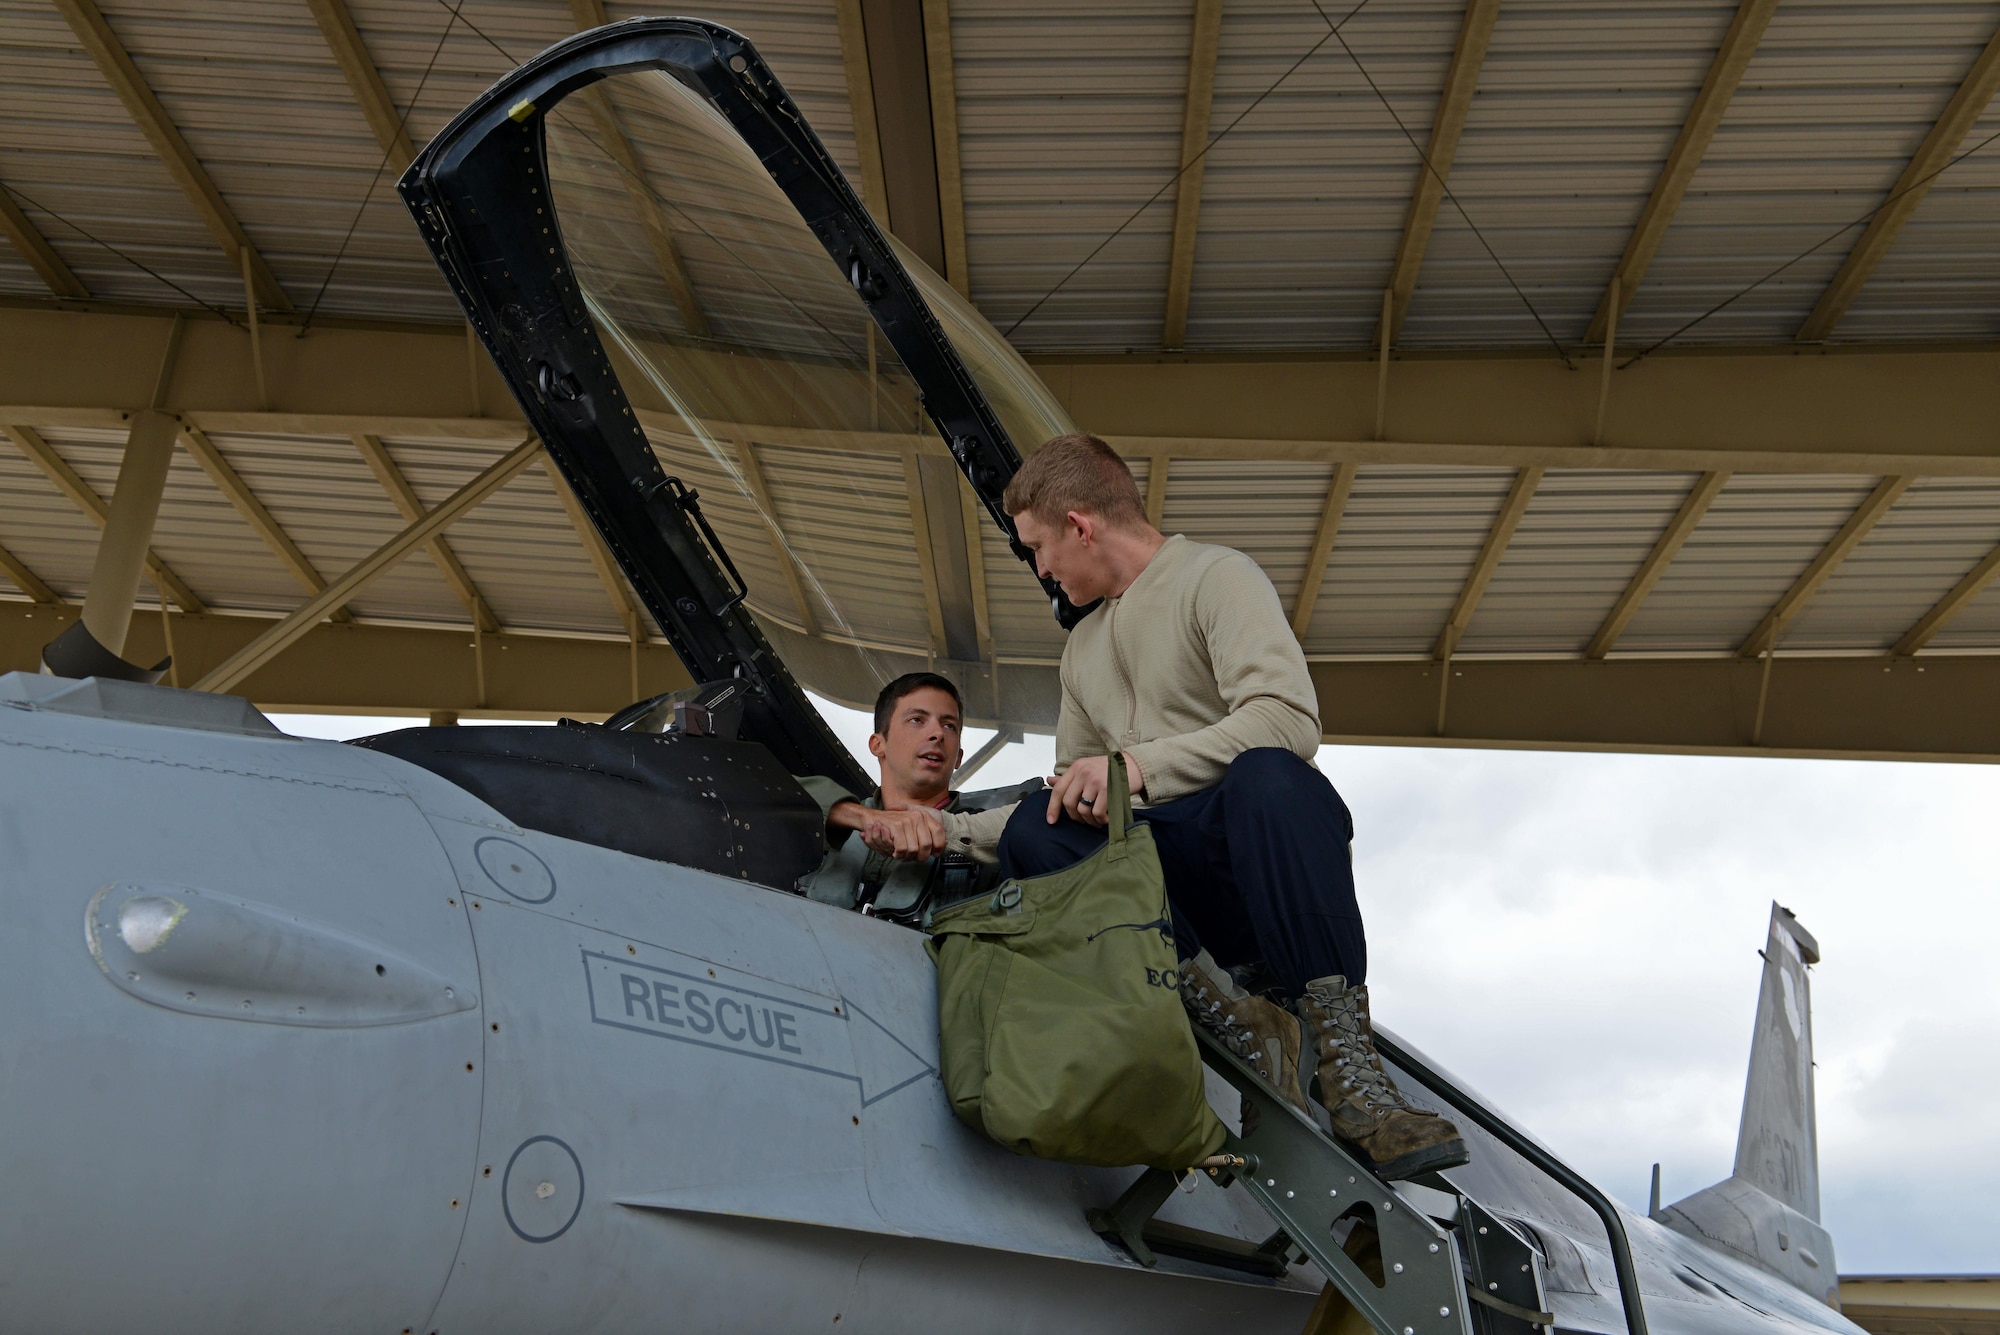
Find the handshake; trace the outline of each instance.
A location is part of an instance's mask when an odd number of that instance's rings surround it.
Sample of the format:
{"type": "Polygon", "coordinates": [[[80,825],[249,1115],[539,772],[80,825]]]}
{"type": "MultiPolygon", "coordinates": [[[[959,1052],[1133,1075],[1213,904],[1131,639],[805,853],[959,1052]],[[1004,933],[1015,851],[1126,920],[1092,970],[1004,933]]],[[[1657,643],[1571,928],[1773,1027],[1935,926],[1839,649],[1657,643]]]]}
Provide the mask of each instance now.
{"type": "Polygon", "coordinates": [[[829,825],[856,831],[870,850],[904,861],[920,861],[940,856],[947,848],[947,839],[940,813],[932,808],[914,808],[883,810],[868,807],[852,800],[836,804],[829,816],[829,825]]]}

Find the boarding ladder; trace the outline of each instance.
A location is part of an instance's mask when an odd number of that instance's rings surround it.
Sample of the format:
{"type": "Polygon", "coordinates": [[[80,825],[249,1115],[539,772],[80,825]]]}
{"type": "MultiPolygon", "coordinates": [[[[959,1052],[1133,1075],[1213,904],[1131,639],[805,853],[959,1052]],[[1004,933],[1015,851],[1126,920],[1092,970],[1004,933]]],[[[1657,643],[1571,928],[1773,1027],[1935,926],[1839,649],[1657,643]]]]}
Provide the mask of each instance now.
{"type": "MultiPolygon", "coordinates": [[[[1533,1335],[1554,1325],[1545,1300],[1542,1256],[1521,1234],[1437,1174],[1390,1186],[1286,1101],[1220,1042],[1197,1029],[1207,1062],[1247,1100],[1246,1133],[1230,1137],[1208,1171],[1221,1186],[1240,1185],[1279,1225],[1272,1237],[1257,1245],[1153,1218],[1175,1191],[1181,1175],[1150,1168],[1111,1206],[1088,1212],[1091,1226],[1149,1267],[1163,1254],[1276,1278],[1285,1274],[1295,1252],[1310,1260],[1379,1335],[1533,1335]]],[[[1415,1057],[1378,1035],[1378,1043],[1390,1060],[1450,1103],[1452,1114],[1481,1128],[1588,1203],[1606,1225],[1630,1335],[1645,1335],[1646,1327],[1624,1227],[1608,1198],[1415,1057]]],[[[1307,1334],[1334,1328],[1323,1302],[1307,1334]]]]}

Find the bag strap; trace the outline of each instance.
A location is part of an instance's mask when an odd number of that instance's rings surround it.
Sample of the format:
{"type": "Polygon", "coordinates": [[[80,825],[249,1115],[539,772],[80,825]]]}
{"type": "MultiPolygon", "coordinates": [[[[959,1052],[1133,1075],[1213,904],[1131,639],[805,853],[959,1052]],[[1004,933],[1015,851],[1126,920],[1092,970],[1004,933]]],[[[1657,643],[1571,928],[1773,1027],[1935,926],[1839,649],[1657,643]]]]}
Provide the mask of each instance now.
{"type": "Polygon", "coordinates": [[[1132,819],[1128,775],[1122,752],[1114,751],[1108,755],[1108,806],[1106,811],[1108,844],[1114,847],[1123,846],[1132,819]]]}

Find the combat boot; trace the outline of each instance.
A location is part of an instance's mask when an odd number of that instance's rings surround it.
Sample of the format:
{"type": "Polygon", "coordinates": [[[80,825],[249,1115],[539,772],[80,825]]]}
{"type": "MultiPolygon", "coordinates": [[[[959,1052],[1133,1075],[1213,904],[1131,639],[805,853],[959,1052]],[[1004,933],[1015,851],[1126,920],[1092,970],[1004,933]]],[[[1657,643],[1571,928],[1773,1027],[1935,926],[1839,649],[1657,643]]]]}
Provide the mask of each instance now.
{"type": "Polygon", "coordinates": [[[1310,1117],[1299,1079],[1300,1021],[1277,1004],[1242,989],[1205,951],[1181,963],[1178,970],[1180,996],[1196,1024],[1217,1038],[1250,1067],[1285,1100],[1310,1117]]]}
{"type": "Polygon", "coordinates": [[[1375,1048],[1365,986],[1348,988],[1342,976],[1334,975],[1312,981],[1296,1005],[1317,1053],[1316,1095],[1330,1117],[1333,1135],[1368,1159],[1379,1179],[1393,1181],[1469,1162],[1469,1152],[1455,1125],[1438,1114],[1409,1105],[1385,1072],[1375,1048]]]}

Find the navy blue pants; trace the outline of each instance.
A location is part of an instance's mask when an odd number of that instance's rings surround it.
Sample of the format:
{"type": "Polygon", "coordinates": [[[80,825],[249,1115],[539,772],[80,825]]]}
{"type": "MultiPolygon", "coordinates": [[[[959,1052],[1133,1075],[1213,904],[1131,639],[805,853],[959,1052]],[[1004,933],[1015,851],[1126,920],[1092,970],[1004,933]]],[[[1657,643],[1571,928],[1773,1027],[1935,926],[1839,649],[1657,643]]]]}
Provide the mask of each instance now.
{"type": "MultiPolygon", "coordinates": [[[[1366,945],[1351,866],[1352,817],[1326,777],[1288,750],[1261,747],[1239,755],[1215,787],[1134,813],[1151,829],[1163,869],[1181,959],[1205,947],[1224,968],[1261,965],[1275,991],[1287,999],[1301,995],[1307,982],[1331,974],[1344,975],[1351,986],[1366,981],[1366,945]]],[[[1077,863],[1104,845],[1106,832],[1062,815],[1053,826],[1047,822],[1047,792],[1022,800],[997,846],[1002,875],[1023,878],[1046,874],[1077,863]]]]}

